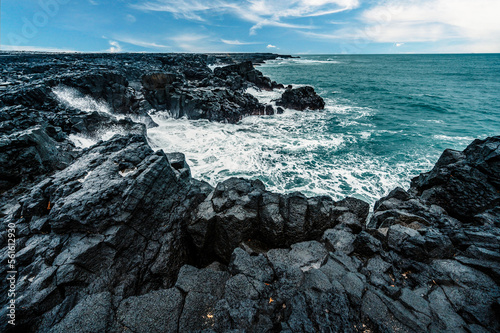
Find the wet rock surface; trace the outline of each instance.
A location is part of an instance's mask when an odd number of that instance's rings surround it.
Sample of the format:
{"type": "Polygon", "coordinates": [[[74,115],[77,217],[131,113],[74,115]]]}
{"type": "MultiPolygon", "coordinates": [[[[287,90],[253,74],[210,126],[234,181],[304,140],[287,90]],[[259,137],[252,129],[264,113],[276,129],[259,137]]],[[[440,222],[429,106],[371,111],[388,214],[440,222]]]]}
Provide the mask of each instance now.
{"type": "MultiPolygon", "coordinates": [[[[55,55],[20,53],[5,53],[0,60],[6,83],[0,91],[0,107],[21,105],[27,108],[32,108],[71,117],[75,111],[73,107],[60,100],[68,96],[81,98],[89,97],[101,104],[101,112],[105,105],[109,116],[126,116],[144,123],[149,127],[156,126],[147,113],[152,110],[169,112],[172,117],[187,117],[191,119],[204,119],[234,123],[249,115],[275,114],[273,108],[262,104],[254,97],[245,93],[245,89],[252,87],[269,90],[284,87],[272,81],[255,68],[254,64],[279,57],[275,54],[258,54],[212,55],[194,54],[142,55],[135,54],[107,56],[94,54],[82,55],[77,54],[55,55]],[[208,66],[214,64],[218,66],[212,71],[208,66]]],[[[83,105],[89,112],[89,105],[83,105]]]]}
{"type": "MultiPolygon", "coordinates": [[[[147,144],[146,123],[138,120],[150,104],[167,105],[170,97],[186,90],[185,96],[199,96],[199,100],[231,105],[231,110],[247,100],[242,89],[227,86],[227,76],[241,77],[245,85],[264,83],[245,60],[263,61],[266,54],[233,60],[221,55],[117,55],[119,66],[105,55],[87,55],[92,62],[107,64],[113,73],[88,74],[87,58],[80,55],[23,55],[18,62],[3,62],[4,70],[14,84],[2,91],[0,158],[2,200],[0,204],[1,274],[7,276],[8,225],[15,224],[16,278],[16,327],[2,320],[0,331],[29,332],[462,332],[495,332],[500,330],[500,209],[499,204],[500,136],[475,141],[462,152],[446,150],[433,169],[414,179],[409,190],[397,188],[376,203],[371,214],[369,204],[352,197],[337,202],[328,197],[309,198],[299,193],[284,195],[267,191],[261,181],[231,178],[214,187],[192,178],[184,154],[155,151],[147,144]],[[51,88],[61,84],[106,102],[111,111],[85,111],[62,104],[51,88]],[[67,137],[77,133],[92,135],[107,126],[119,126],[125,133],[78,150],[67,137]],[[229,63],[233,66],[213,73],[206,64],[229,63]],[[148,75],[127,64],[132,59],[148,70],[148,75]],[[40,57],[44,59],[38,66],[22,66],[40,57]],[[212,80],[221,84],[213,89],[206,84],[212,80]],[[72,77],[64,72],[70,69],[77,74],[72,77]]],[[[8,284],[0,285],[1,318],[7,318],[8,284]]],[[[236,114],[224,119],[238,119],[236,114]]]]}
{"type": "Polygon", "coordinates": [[[288,87],[276,104],[283,107],[288,108],[299,110],[311,109],[312,110],[319,110],[324,109],[325,105],[324,100],[320,96],[316,94],[313,87],[309,86],[294,88],[288,87]]]}

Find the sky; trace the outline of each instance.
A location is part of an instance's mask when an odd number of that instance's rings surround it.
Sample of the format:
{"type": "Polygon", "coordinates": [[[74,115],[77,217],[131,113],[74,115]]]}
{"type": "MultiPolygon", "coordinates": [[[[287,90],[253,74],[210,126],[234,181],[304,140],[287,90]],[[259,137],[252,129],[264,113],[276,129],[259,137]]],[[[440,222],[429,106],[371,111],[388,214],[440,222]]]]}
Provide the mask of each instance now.
{"type": "Polygon", "coordinates": [[[68,51],[93,52],[266,52],[288,54],[457,53],[500,53],[500,0],[265,0],[29,0],[0,0],[0,50],[68,51]]]}

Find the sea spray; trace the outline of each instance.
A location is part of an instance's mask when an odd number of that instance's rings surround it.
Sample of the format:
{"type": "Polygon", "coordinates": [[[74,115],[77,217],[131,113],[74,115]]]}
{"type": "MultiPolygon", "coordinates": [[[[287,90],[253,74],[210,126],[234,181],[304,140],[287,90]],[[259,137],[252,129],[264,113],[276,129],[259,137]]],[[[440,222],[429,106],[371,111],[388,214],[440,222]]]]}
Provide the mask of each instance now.
{"type": "Polygon", "coordinates": [[[105,102],[97,101],[90,96],[86,96],[78,91],[77,89],[64,86],[58,86],[52,89],[57,98],[63,105],[84,111],[91,112],[97,111],[98,112],[111,113],[111,109],[105,102]]]}
{"type": "MultiPolygon", "coordinates": [[[[374,131],[369,126],[361,133],[333,133],[328,130],[329,122],[340,115],[349,114],[353,120],[368,116],[369,112],[355,108],[350,109],[344,106],[329,106],[326,111],[303,112],[287,110],[282,115],[245,117],[239,124],[225,124],[201,120],[173,119],[165,115],[154,115],[154,120],[161,126],[148,130],[148,136],[153,147],[162,149],[167,152],[179,151],[185,153],[194,177],[204,180],[214,185],[230,177],[242,177],[262,180],[270,190],[285,193],[300,191],[310,195],[328,195],[340,200],[349,194],[372,202],[397,185],[407,185],[411,176],[408,162],[397,163],[354,148],[361,142],[369,140],[374,131]]],[[[415,167],[424,164],[427,168],[429,161],[419,159],[415,155],[415,167]]],[[[268,101],[273,93],[266,92],[268,101]]]]}

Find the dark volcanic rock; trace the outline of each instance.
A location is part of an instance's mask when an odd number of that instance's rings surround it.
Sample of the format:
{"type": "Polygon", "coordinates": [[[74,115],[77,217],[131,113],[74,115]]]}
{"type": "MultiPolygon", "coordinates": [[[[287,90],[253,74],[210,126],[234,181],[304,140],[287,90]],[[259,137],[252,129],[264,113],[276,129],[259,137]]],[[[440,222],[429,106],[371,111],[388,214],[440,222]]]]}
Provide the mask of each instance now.
{"type": "MultiPolygon", "coordinates": [[[[68,167],[32,188],[31,193],[20,200],[20,206],[3,221],[16,223],[18,249],[17,264],[19,281],[17,285],[18,319],[16,329],[27,331],[29,327],[39,327],[39,331],[47,329],[67,315],[76,317],[82,310],[71,309],[80,301],[85,302],[84,295],[110,292],[119,299],[144,293],[151,290],[173,286],[177,272],[186,260],[189,250],[184,240],[186,236],[181,222],[185,217],[189,207],[198,205],[212,188],[207,185],[188,178],[179,178],[163,152],[153,153],[142,136],[116,136],[109,141],[99,144],[88,150],[68,167]]],[[[67,327],[76,323],[61,322],[59,327],[67,327]]],[[[2,230],[3,241],[6,235],[2,230]]]]}
{"type": "MultiPolygon", "coordinates": [[[[229,82],[237,80],[237,76],[244,80],[239,80],[241,86],[235,86],[236,89],[245,88],[244,82],[246,81],[250,82],[254,84],[258,87],[262,89],[268,90],[272,90],[276,85],[276,83],[274,87],[270,79],[266,77],[259,71],[255,69],[251,61],[247,61],[238,64],[230,65],[223,67],[219,67],[214,69],[214,73],[216,77],[223,79],[229,82]]],[[[234,87],[234,84],[230,83],[229,84],[234,87]]]]}
{"type": "Polygon", "coordinates": [[[169,73],[155,73],[151,74],[142,76],[142,84],[144,88],[149,91],[160,90],[164,89],[168,85],[170,85],[178,80],[178,78],[175,74],[169,73]]]}
{"type": "Polygon", "coordinates": [[[274,110],[260,103],[253,96],[243,93],[248,86],[256,86],[266,90],[281,86],[253,68],[252,61],[257,62],[278,57],[272,54],[248,55],[242,54],[229,58],[219,55],[210,55],[210,63],[219,62],[238,63],[216,69],[215,73],[208,67],[209,61],[207,55],[180,54],[158,55],[143,55],[131,54],[108,57],[69,55],[62,57],[58,56],[32,55],[26,57],[4,56],[2,65],[8,68],[8,80],[13,80],[0,91],[0,106],[19,106],[52,112],[82,107],[81,102],[74,102],[75,97],[81,101],[88,98],[109,108],[111,113],[128,116],[151,127],[157,126],[147,113],[153,109],[160,111],[169,111],[173,117],[202,118],[217,121],[236,123],[244,116],[274,114],[274,110]],[[72,96],[73,102],[61,101],[53,89],[69,89],[72,96]]]}
{"type": "Polygon", "coordinates": [[[55,108],[57,106],[57,102],[51,98],[47,98],[50,94],[52,88],[44,83],[37,83],[27,87],[23,86],[12,86],[4,93],[0,93],[0,106],[16,106],[21,105],[27,107],[41,109],[55,108]]]}
{"type": "Polygon", "coordinates": [[[229,261],[232,250],[247,239],[250,247],[254,243],[265,248],[281,247],[307,240],[320,239],[324,231],[340,223],[340,218],[349,213],[361,224],[369,209],[368,205],[362,205],[365,209],[360,209],[356,212],[326,197],[307,198],[301,194],[281,195],[266,191],[263,182],[232,178],[219,184],[209,197],[195,210],[188,229],[195,246],[200,252],[200,259],[205,260],[217,258],[225,262],[229,261]]]}
{"type": "Polygon", "coordinates": [[[483,140],[476,140],[462,152],[446,150],[431,171],[413,179],[412,186],[425,202],[441,206],[452,216],[457,218],[466,223],[488,219],[488,214],[492,213],[498,217],[493,210],[500,202],[500,137],[494,137],[483,140]]]}
{"type": "Polygon", "coordinates": [[[46,132],[44,128],[36,126],[0,138],[0,193],[11,188],[24,180],[34,180],[36,176],[42,175],[65,168],[72,160],[72,156],[67,152],[67,148],[61,147],[61,144],[52,139],[46,132]]]}
{"type": "MultiPolygon", "coordinates": [[[[432,331],[463,329],[474,331],[497,331],[500,327],[498,316],[499,274],[500,258],[491,255],[499,248],[500,240],[499,219],[495,212],[498,208],[497,156],[500,138],[494,137],[483,140],[476,140],[462,152],[448,150],[443,153],[433,170],[414,179],[408,192],[398,188],[376,203],[374,213],[368,225],[379,229],[375,231],[382,243],[381,252],[386,261],[392,264],[393,269],[399,269],[404,278],[414,291],[422,291],[427,280],[435,286],[423,293],[426,298],[419,299],[408,289],[402,289],[399,300],[427,317],[413,318],[415,325],[432,331]],[[431,323],[428,318],[434,313],[439,316],[439,320],[431,323]]],[[[383,279],[372,277],[372,281],[381,284],[383,279]]],[[[397,275],[393,274],[392,280],[397,282],[397,275]]],[[[377,318],[378,314],[373,313],[371,318],[377,318]]],[[[407,321],[411,316],[404,316],[407,321]]]]}
{"type": "Polygon", "coordinates": [[[294,88],[295,89],[287,88],[286,90],[282,95],[281,99],[276,102],[276,105],[288,108],[299,110],[303,110],[307,109],[314,110],[319,110],[324,109],[325,103],[323,99],[318,95],[316,93],[313,88],[309,86],[304,86],[306,87],[294,88]]]}
{"type": "Polygon", "coordinates": [[[97,100],[104,100],[116,113],[126,114],[133,113],[135,108],[134,104],[136,102],[133,90],[128,88],[128,82],[125,76],[117,72],[100,70],[102,71],[97,71],[75,76],[70,76],[59,83],[76,89],[85,95],[88,95],[97,100]]]}
{"type": "MultiPolygon", "coordinates": [[[[86,150],[68,167],[33,187],[30,194],[21,198],[20,205],[3,218],[3,223],[16,222],[19,306],[17,331],[123,331],[124,327],[137,332],[159,331],[174,332],[211,330],[280,331],[301,332],[320,331],[324,328],[346,332],[366,331],[409,332],[440,331],[495,331],[499,329],[500,230],[487,219],[482,225],[465,224],[449,216],[453,211],[430,205],[417,193],[396,189],[376,204],[368,229],[364,225],[369,205],[351,197],[338,202],[325,197],[308,198],[300,194],[281,195],[266,191],[261,182],[232,178],[213,188],[190,178],[184,156],[180,153],[164,154],[150,149],[142,135],[119,136],[86,150]]],[[[486,175],[492,171],[483,165],[486,175]]]]}
{"type": "Polygon", "coordinates": [[[190,167],[189,166],[186,162],[185,155],[182,153],[167,153],[166,155],[170,164],[175,171],[178,177],[183,178],[189,178],[191,175],[190,167]]]}
{"type": "MultiPolygon", "coordinates": [[[[275,112],[240,90],[251,85],[270,87],[249,62],[268,60],[269,53],[246,58],[242,55],[18,55],[15,60],[8,53],[0,63],[9,83],[1,89],[0,130],[0,170],[2,193],[0,219],[1,261],[7,263],[9,234],[14,224],[16,260],[16,327],[1,320],[0,331],[24,332],[324,332],[500,332],[500,262],[499,137],[474,141],[464,152],[446,151],[432,170],[414,179],[408,192],[399,187],[377,202],[371,215],[367,203],[350,197],[337,202],[327,197],[309,198],[299,193],[279,194],[267,191],[261,181],[232,178],[213,187],[191,178],[185,155],[151,150],[145,137],[146,125],[137,122],[151,107],[171,111],[172,115],[232,122],[251,114],[268,114],[275,112]],[[63,86],[78,92],[83,101],[107,104],[109,111],[83,109],[58,100],[52,88],[63,86]],[[98,139],[99,131],[116,127],[128,135],[118,135],[85,149],[76,149],[68,138],[76,133],[98,139]],[[206,64],[227,63],[235,64],[212,73],[206,64]]],[[[307,86],[303,94],[291,93],[290,101],[302,109],[322,105],[307,86]]],[[[3,282],[0,289],[0,304],[7,305],[9,285],[3,282]]],[[[8,309],[4,305],[0,313],[5,319],[8,309]]],[[[0,271],[5,277],[8,265],[2,265],[0,271]]]]}
{"type": "Polygon", "coordinates": [[[167,87],[166,91],[156,92],[154,100],[148,100],[153,107],[158,110],[168,110],[171,115],[175,118],[186,117],[190,119],[208,119],[214,121],[236,123],[244,117],[250,115],[262,115],[266,114],[266,108],[252,95],[224,88],[218,89],[209,88],[185,89],[182,88],[174,89],[167,87]]]}
{"type": "Polygon", "coordinates": [[[186,266],[182,268],[176,286],[187,293],[183,313],[180,319],[179,331],[197,331],[202,330],[227,331],[233,329],[250,331],[254,330],[263,331],[314,331],[315,327],[327,327],[333,330],[350,331],[356,320],[348,304],[348,300],[330,281],[328,276],[316,268],[331,260],[322,245],[316,242],[297,243],[290,249],[278,249],[269,251],[266,255],[253,256],[237,247],[233,253],[228,271],[222,271],[212,266],[202,269],[186,266]],[[323,309],[312,315],[310,314],[319,308],[323,309]]]}

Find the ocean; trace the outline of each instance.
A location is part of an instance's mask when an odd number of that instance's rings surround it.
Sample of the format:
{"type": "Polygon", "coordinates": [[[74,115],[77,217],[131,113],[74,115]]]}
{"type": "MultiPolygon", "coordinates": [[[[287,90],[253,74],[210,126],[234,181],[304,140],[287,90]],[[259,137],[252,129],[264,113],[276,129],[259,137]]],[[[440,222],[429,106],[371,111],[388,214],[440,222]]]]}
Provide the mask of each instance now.
{"type": "MultiPolygon", "coordinates": [[[[163,114],[152,117],[161,126],[148,130],[148,137],[153,147],[169,152],[184,152],[194,177],[209,182],[212,186],[232,176],[262,180],[269,190],[284,193],[299,191],[309,196],[327,195],[337,199],[352,196],[372,203],[399,185],[407,190],[411,179],[420,173],[430,170],[445,148],[462,150],[474,139],[500,134],[500,55],[309,55],[294,59],[268,61],[257,69],[277,82],[296,86],[311,85],[326,101],[326,110],[301,112],[287,109],[282,115],[246,117],[238,124],[215,123],[202,120],[172,119],[163,114]]],[[[260,101],[270,103],[279,97],[282,91],[267,92],[249,89],[260,101]]]]}

